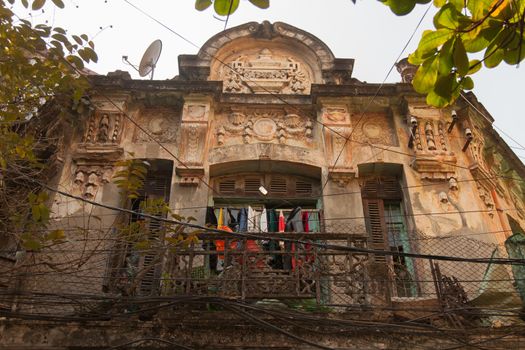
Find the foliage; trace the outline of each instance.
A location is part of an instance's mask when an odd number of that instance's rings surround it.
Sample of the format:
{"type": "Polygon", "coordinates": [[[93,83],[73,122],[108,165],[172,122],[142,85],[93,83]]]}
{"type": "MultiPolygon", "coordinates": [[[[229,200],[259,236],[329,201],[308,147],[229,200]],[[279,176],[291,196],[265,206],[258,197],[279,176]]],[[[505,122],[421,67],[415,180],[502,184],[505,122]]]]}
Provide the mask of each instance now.
{"type": "MultiPolygon", "coordinates": [[[[7,179],[0,184],[0,199],[3,203],[0,212],[0,217],[3,221],[1,227],[4,233],[24,231],[22,240],[27,249],[39,249],[45,239],[59,238],[63,235],[55,232],[49,237],[35,234],[37,226],[46,227],[48,223],[49,212],[44,209],[46,196],[31,186],[20,186],[21,182],[34,178],[44,166],[36,151],[38,139],[34,134],[39,132],[25,127],[31,119],[39,117],[39,110],[51,101],[60,107],[60,114],[57,118],[70,118],[72,109],[81,111],[84,106],[81,99],[88,85],[87,81],[78,74],[78,70],[84,69],[84,62],[97,61],[94,45],[85,34],[68,36],[65,29],[41,24],[33,26],[30,22],[17,16],[9,6],[18,3],[35,11],[45,6],[46,0],[35,0],[30,3],[26,0],[0,0],[0,178],[7,179]],[[15,193],[14,188],[24,189],[15,193]]],[[[63,8],[65,4],[60,0],[51,0],[56,7],[63,8]]]]}
{"type": "Polygon", "coordinates": [[[175,249],[179,247],[187,247],[191,244],[197,242],[197,237],[198,231],[187,233],[185,224],[197,220],[193,217],[184,217],[177,214],[171,210],[163,198],[149,198],[145,197],[144,185],[150,164],[147,160],[137,159],[127,159],[116,163],[121,169],[116,172],[113,181],[121,191],[124,201],[123,206],[129,206],[134,201],[139,201],[139,212],[148,215],[142,217],[139,215],[133,221],[128,217],[121,222],[120,229],[120,233],[126,241],[133,244],[136,249],[141,250],[149,250],[154,248],[161,249],[175,249]],[[168,217],[176,222],[162,221],[160,225],[150,224],[156,221],[151,216],[162,218],[168,217]],[[159,231],[159,227],[162,227],[162,236],[159,231]]]}
{"type": "MultiPolygon", "coordinates": [[[[239,5],[240,0],[196,0],[195,4],[195,8],[200,11],[203,11],[209,7],[213,4],[214,10],[218,15],[222,16],[226,16],[234,13],[237,9],[239,5]]],[[[270,4],[270,0],[249,0],[249,2],[258,7],[262,9],[268,8],[270,4]]]]}
{"type": "MultiPolygon", "coordinates": [[[[148,171],[149,164],[147,161],[138,159],[127,159],[115,163],[115,166],[122,168],[114,175],[113,182],[118,186],[124,199],[135,199],[139,197],[140,191],[144,186],[144,182],[148,171]]],[[[132,152],[129,156],[133,156],[132,152]]]]}
{"type": "MultiPolygon", "coordinates": [[[[470,90],[474,88],[474,82],[471,76],[481,69],[482,64],[489,68],[494,68],[502,62],[512,65],[518,65],[525,57],[525,49],[523,45],[525,22],[525,0],[433,0],[434,6],[440,9],[432,19],[436,30],[427,30],[423,34],[416,51],[409,56],[409,62],[419,66],[413,81],[413,85],[416,91],[426,95],[428,104],[438,107],[444,107],[453,103],[459,97],[461,90],[470,90]]],[[[224,16],[233,13],[239,7],[239,0],[196,0],[195,4],[196,10],[203,11],[213,4],[216,14],[224,16]]],[[[390,8],[395,15],[403,16],[413,11],[417,4],[428,4],[431,0],[378,0],[390,8]]],[[[269,1],[249,1],[260,8],[269,8],[269,1]]]]}
{"type": "MultiPolygon", "coordinates": [[[[525,1],[519,0],[514,1],[504,0],[434,0],[434,5],[440,9],[432,19],[436,30],[428,30],[423,33],[417,49],[409,58],[410,63],[420,65],[414,78],[413,85],[416,91],[427,95],[427,103],[437,107],[444,107],[454,102],[459,97],[461,90],[473,90],[474,84],[471,76],[479,70],[482,64],[489,68],[493,68],[499,65],[502,61],[511,65],[518,65],[525,57],[525,50],[522,46],[524,35],[525,1]],[[482,53],[478,60],[471,57],[476,53],[482,53]]],[[[411,11],[413,7],[409,8],[406,4],[425,3],[431,2],[427,0],[421,1],[389,0],[384,3],[389,6],[395,14],[403,15],[411,11]]]]}

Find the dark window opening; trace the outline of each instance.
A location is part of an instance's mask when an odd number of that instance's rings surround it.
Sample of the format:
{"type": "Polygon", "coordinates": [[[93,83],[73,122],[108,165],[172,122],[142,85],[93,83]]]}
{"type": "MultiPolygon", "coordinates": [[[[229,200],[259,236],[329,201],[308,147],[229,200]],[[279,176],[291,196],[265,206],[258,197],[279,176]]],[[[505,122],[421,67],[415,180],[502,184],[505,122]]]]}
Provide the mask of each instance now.
{"type": "MultiPolygon", "coordinates": [[[[376,177],[365,180],[362,189],[362,195],[365,218],[369,235],[369,245],[371,249],[399,252],[411,252],[404,216],[402,202],[402,192],[397,177],[376,177]]],[[[375,255],[374,260],[378,265],[386,268],[377,268],[381,272],[379,277],[393,281],[393,291],[395,296],[402,297],[412,297],[417,295],[417,288],[415,282],[415,267],[412,259],[397,255],[391,256],[375,255]]]]}

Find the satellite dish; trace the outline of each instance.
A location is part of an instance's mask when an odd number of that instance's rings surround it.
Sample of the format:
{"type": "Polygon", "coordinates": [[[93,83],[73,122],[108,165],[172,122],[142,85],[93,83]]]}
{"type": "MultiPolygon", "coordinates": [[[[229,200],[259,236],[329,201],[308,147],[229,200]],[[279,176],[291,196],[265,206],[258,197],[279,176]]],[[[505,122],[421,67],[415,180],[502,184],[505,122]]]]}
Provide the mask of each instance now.
{"type": "Polygon", "coordinates": [[[144,54],[140,62],[138,71],[140,76],[142,77],[146,76],[151,73],[150,79],[153,79],[154,70],[157,62],[160,56],[162,49],[162,44],[161,40],[155,40],[149,45],[144,54]]]}

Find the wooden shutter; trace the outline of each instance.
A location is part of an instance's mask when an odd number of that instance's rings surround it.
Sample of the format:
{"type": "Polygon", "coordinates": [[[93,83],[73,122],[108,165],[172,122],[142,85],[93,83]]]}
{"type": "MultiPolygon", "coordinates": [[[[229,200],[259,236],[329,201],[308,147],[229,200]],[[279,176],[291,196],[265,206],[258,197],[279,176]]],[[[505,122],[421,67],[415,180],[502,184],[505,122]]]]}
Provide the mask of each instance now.
{"type": "MultiPolygon", "coordinates": [[[[153,251],[141,257],[139,266],[146,271],[140,282],[139,289],[139,295],[144,296],[155,295],[159,294],[161,271],[162,273],[162,265],[155,251],[153,251]]],[[[144,184],[145,195],[146,199],[162,199],[169,203],[169,194],[171,181],[171,177],[166,174],[153,172],[149,172],[144,184]]],[[[149,231],[149,240],[158,244],[163,238],[163,222],[159,220],[147,219],[146,221],[149,231]]]]}
{"type": "MultiPolygon", "coordinates": [[[[363,201],[367,230],[369,233],[369,245],[371,249],[382,250],[386,250],[387,246],[386,227],[384,217],[384,204],[382,199],[364,199],[363,201]]],[[[375,261],[386,261],[386,256],[375,256],[375,261]]]]}
{"type": "Polygon", "coordinates": [[[270,182],[270,194],[273,195],[286,195],[288,191],[287,188],[287,181],[286,177],[282,176],[272,176],[270,182]]]}
{"type": "Polygon", "coordinates": [[[246,177],[244,180],[244,190],[245,194],[256,195],[260,195],[259,188],[261,185],[261,178],[259,177],[246,177]]]}
{"type": "Polygon", "coordinates": [[[362,187],[362,198],[379,199],[391,199],[402,200],[402,192],[399,184],[399,180],[395,177],[376,177],[365,180],[365,181],[362,187]]]}

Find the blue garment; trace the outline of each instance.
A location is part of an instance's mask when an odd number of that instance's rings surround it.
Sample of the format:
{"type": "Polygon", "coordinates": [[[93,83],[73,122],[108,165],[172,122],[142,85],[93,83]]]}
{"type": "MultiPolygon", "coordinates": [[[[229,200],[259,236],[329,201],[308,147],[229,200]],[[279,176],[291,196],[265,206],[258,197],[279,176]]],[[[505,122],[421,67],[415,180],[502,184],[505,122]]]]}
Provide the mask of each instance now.
{"type": "Polygon", "coordinates": [[[238,217],[238,232],[246,232],[248,229],[248,211],[246,208],[242,208],[239,210],[238,217]]]}

